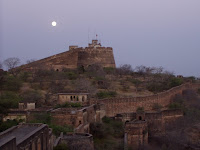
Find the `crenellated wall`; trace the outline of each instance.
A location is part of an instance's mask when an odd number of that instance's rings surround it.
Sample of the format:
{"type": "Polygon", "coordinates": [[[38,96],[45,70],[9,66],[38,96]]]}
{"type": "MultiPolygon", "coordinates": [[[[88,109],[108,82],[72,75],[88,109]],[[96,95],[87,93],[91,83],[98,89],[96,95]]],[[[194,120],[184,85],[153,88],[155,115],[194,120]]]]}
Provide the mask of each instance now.
{"type": "Polygon", "coordinates": [[[199,88],[200,86],[200,84],[195,84],[187,83],[173,88],[164,92],[161,93],[148,96],[144,96],[131,98],[118,98],[106,99],[98,100],[98,103],[101,103],[105,105],[106,116],[110,117],[114,117],[116,114],[127,113],[136,112],[137,108],[139,107],[143,107],[145,111],[150,111],[155,104],[158,104],[164,107],[165,107],[171,103],[174,96],[178,94],[182,94],[182,90],[183,91],[187,89],[193,89],[195,90],[199,88]]]}

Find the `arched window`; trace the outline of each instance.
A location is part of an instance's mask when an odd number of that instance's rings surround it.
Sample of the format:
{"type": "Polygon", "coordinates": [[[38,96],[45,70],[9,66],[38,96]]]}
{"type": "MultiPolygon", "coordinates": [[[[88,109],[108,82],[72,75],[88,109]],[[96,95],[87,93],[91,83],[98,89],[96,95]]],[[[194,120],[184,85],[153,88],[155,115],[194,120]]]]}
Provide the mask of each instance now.
{"type": "Polygon", "coordinates": [[[85,97],[83,95],[82,100],[83,103],[85,101],[85,97]]]}
{"type": "Polygon", "coordinates": [[[79,97],[77,95],[77,101],[79,101],[79,97]]]}
{"type": "Polygon", "coordinates": [[[72,102],[73,100],[72,96],[71,95],[70,98],[72,102]]]}
{"type": "Polygon", "coordinates": [[[56,69],[57,73],[59,70],[60,69],[56,69]]]}

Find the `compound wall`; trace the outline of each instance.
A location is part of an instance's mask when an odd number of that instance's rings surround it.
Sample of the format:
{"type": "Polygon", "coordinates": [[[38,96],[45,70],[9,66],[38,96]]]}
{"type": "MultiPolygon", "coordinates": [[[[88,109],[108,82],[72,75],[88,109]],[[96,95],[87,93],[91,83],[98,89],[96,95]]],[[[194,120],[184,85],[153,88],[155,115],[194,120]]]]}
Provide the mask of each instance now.
{"type": "Polygon", "coordinates": [[[193,89],[195,90],[199,88],[200,86],[200,84],[193,84],[187,83],[173,88],[164,92],[161,93],[148,96],[144,96],[131,98],[121,98],[103,99],[98,101],[98,103],[101,103],[105,105],[106,116],[110,117],[114,117],[116,114],[127,113],[136,112],[137,108],[139,107],[143,107],[145,111],[151,111],[154,105],[157,104],[161,105],[161,106],[165,107],[171,103],[174,96],[175,96],[178,94],[182,94],[182,91],[189,89],[193,89]]]}

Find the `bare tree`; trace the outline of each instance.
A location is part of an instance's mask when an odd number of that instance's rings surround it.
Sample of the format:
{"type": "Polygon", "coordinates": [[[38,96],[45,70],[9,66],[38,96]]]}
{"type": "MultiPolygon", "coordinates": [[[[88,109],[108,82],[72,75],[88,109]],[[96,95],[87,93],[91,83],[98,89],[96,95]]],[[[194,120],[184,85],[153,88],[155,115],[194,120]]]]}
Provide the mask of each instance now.
{"type": "Polygon", "coordinates": [[[3,67],[2,63],[0,61],[0,69],[4,68],[3,67]]]}
{"type": "Polygon", "coordinates": [[[30,59],[26,61],[27,64],[31,63],[37,60],[33,59],[30,59]]]}
{"type": "Polygon", "coordinates": [[[76,90],[81,91],[86,91],[90,93],[91,94],[95,94],[97,89],[96,88],[95,86],[91,84],[90,80],[84,78],[80,78],[82,79],[77,80],[75,86],[76,90]]]}
{"type": "Polygon", "coordinates": [[[15,57],[11,57],[13,58],[9,58],[5,60],[4,59],[4,63],[8,70],[10,70],[16,67],[20,64],[20,59],[15,57]]]}
{"type": "Polygon", "coordinates": [[[125,65],[121,65],[119,66],[121,67],[117,68],[117,72],[120,76],[123,75],[130,75],[133,71],[132,66],[128,64],[123,64],[125,65]]]}

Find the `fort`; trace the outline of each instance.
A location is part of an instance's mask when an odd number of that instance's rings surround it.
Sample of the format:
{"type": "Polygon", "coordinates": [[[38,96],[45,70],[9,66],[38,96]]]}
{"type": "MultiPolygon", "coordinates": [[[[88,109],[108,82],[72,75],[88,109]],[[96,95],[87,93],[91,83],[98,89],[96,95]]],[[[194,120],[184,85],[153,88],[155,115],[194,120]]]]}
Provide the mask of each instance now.
{"type": "Polygon", "coordinates": [[[82,48],[83,47],[73,46],[69,46],[69,50],[65,52],[48,57],[25,65],[20,66],[20,69],[28,71],[34,71],[40,69],[53,69],[57,71],[61,71],[65,68],[70,69],[75,69],[80,67],[84,67],[85,68],[91,65],[96,64],[97,64],[103,67],[110,67],[115,68],[115,62],[113,53],[113,49],[110,47],[102,47],[100,43],[98,43],[98,40],[92,40],[92,44],[88,44],[88,47],[82,48]]]}
{"type": "MultiPolygon", "coordinates": [[[[34,120],[39,116],[45,115],[51,118],[49,123],[53,125],[65,126],[67,125],[73,128],[73,133],[65,135],[61,134],[57,139],[53,138],[51,129],[49,129],[47,125],[41,124],[24,124],[16,126],[0,133],[0,148],[17,150],[18,149],[52,149],[53,147],[63,143],[68,145],[72,149],[94,150],[93,137],[90,133],[90,124],[102,123],[102,117],[108,117],[123,122],[124,128],[124,149],[131,147],[134,149],[140,149],[147,145],[150,137],[157,135],[165,134],[167,130],[180,125],[184,117],[183,111],[178,109],[168,109],[168,106],[172,103],[174,98],[178,95],[182,95],[185,90],[196,90],[200,88],[200,83],[194,83],[186,82],[183,84],[157,94],[153,94],[145,96],[138,96],[126,98],[115,97],[113,98],[101,99],[91,98],[89,92],[87,91],[72,92],[60,91],[54,93],[48,98],[53,101],[51,106],[47,107],[36,108],[36,103],[33,101],[20,101],[18,109],[12,109],[3,117],[2,121],[15,120],[23,120],[24,122],[30,122],[34,120]],[[160,105],[162,109],[154,111],[154,105],[160,105]],[[22,133],[25,137],[22,139],[22,133]],[[139,111],[138,108],[144,109],[139,111]]],[[[41,69],[53,70],[57,73],[66,69],[76,69],[80,68],[84,69],[95,64],[105,67],[115,68],[115,62],[112,48],[108,47],[102,47],[98,40],[92,40],[91,44],[84,48],[76,46],[70,46],[68,51],[55,55],[24,65],[19,67],[24,71],[29,71],[34,72],[41,69]]],[[[100,86],[104,84],[103,80],[95,81],[100,86]]],[[[180,75],[179,78],[183,78],[180,75]]]]}

